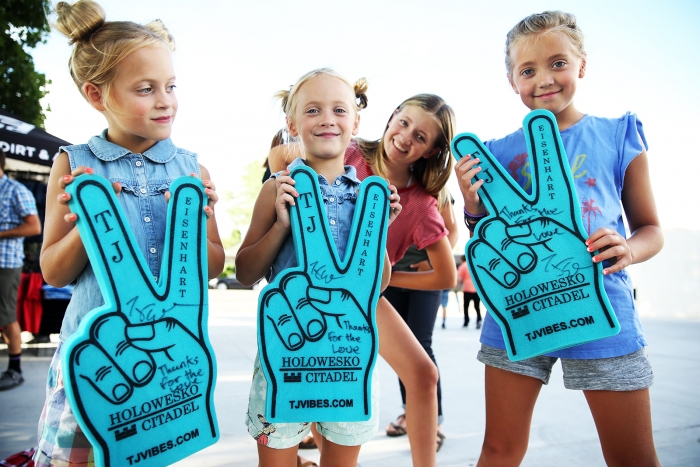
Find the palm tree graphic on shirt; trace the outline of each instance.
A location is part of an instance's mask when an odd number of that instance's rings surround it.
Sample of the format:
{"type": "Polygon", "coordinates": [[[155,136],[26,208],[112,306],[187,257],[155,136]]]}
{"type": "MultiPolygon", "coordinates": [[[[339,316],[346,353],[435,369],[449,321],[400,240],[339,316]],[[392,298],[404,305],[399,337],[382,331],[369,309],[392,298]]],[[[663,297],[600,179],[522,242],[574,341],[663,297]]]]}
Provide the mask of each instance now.
{"type": "Polygon", "coordinates": [[[582,216],[586,217],[588,223],[587,228],[587,232],[590,236],[591,232],[591,217],[597,218],[597,213],[602,213],[601,209],[597,206],[595,206],[595,200],[591,198],[583,198],[582,207],[582,216]]]}

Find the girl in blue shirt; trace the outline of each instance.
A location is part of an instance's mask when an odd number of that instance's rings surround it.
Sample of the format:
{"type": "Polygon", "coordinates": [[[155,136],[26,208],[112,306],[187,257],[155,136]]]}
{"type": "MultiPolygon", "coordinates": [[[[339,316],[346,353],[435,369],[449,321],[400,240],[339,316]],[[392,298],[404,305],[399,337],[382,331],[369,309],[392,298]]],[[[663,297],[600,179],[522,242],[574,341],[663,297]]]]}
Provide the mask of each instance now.
{"type": "MultiPolygon", "coordinates": [[[[625,267],[652,258],[662,248],[663,239],[650,182],[645,139],[641,122],[631,112],[615,119],[594,117],[581,113],[573,103],[578,81],[585,76],[586,60],[582,34],[573,15],[549,11],[524,18],[508,33],[506,45],[506,66],[511,87],[530,110],[547,109],[555,115],[572,171],[582,209],[583,223],[589,234],[586,244],[589,252],[600,251],[591,261],[603,264],[604,286],[621,326],[621,331],[618,335],[517,362],[508,360],[501,331],[490,313],[484,322],[478,359],[486,364],[486,430],[479,465],[519,465],[526,453],[533,410],[542,385],[547,384],[553,364],[561,357],[566,388],[583,390],[595,421],[607,465],[659,465],[653,442],[649,394],[653,373],[644,349],[646,343],[633,300],[631,283],[625,267]],[[627,237],[623,220],[623,208],[631,234],[627,237]]],[[[520,129],[504,138],[486,142],[487,147],[526,192],[532,188],[524,131],[520,129]]],[[[478,195],[483,179],[473,184],[471,180],[480,170],[479,159],[466,156],[455,165],[467,212],[477,214],[466,219],[472,229],[486,208],[478,195]]]]}

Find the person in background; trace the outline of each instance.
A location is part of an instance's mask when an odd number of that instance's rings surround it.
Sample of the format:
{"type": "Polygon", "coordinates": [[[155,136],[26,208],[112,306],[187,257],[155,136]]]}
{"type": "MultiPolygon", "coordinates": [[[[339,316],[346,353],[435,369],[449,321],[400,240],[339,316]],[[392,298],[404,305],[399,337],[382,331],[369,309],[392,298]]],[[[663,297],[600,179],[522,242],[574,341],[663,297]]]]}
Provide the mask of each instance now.
{"type": "Polygon", "coordinates": [[[462,327],[468,327],[469,323],[469,313],[468,311],[470,302],[474,302],[474,308],[476,312],[476,328],[477,330],[481,328],[482,319],[480,307],[480,300],[472,280],[465,257],[463,254],[462,261],[458,269],[458,277],[461,284],[463,295],[464,323],[462,327]]]}
{"type": "MultiPolygon", "coordinates": [[[[440,290],[418,290],[389,286],[383,295],[390,302],[407,324],[432,361],[437,365],[432,346],[432,337],[438,310],[443,306],[443,329],[445,322],[444,315],[448,301],[450,289],[440,290]]],[[[394,265],[393,271],[416,272],[432,271],[432,267],[427,252],[412,245],[406,252],[403,258],[394,265]]],[[[452,248],[456,244],[459,234],[453,210],[454,199],[445,186],[438,195],[438,209],[446,227],[449,232],[447,237],[452,248]]],[[[436,451],[440,450],[444,442],[445,437],[440,428],[443,421],[442,392],[441,382],[438,377],[437,385],[438,419],[436,451]]],[[[402,436],[407,434],[405,414],[400,414],[396,420],[388,425],[386,429],[387,436],[393,437],[402,436]]],[[[406,407],[406,389],[400,378],[399,383],[403,407],[406,407]]]]}
{"type": "Polygon", "coordinates": [[[25,237],[41,234],[41,226],[34,197],[24,185],[9,178],[4,172],[6,159],[5,153],[0,150],[0,221],[0,325],[4,339],[8,346],[9,363],[7,370],[0,375],[0,390],[7,390],[17,387],[24,381],[21,369],[21,330],[17,320],[17,297],[24,256],[23,243],[25,237]]]}

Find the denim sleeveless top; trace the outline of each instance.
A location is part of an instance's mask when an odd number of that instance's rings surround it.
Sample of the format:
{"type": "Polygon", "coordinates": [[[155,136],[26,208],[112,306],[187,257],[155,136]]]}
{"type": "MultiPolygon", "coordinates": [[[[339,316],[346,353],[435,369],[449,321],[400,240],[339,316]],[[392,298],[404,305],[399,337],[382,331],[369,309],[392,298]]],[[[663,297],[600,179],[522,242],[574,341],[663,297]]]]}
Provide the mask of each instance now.
{"type": "MultiPolygon", "coordinates": [[[[68,154],[71,170],[79,166],[93,167],[96,174],[103,176],[111,182],[119,182],[122,186],[122,191],[118,198],[142,254],[154,278],[158,279],[163,251],[167,211],[164,193],[176,178],[194,173],[201,175],[196,154],[177,147],[168,139],[158,142],[142,154],[134,154],[122,147],[106,140],[106,129],[101,135],[93,137],[85,144],[61,147],[60,150],[68,154]]],[[[83,317],[90,311],[105,304],[91,265],[89,263],[79,275],[61,327],[60,339],[63,341],[76,331],[83,317]]]]}
{"type": "MultiPolygon", "coordinates": [[[[353,218],[358,190],[361,182],[356,175],[356,170],[353,166],[345,165],[346,173],[339,176],[330,183],[322,176],[318,175],[320,189],[326,211],[328,223],[340,260],[344,258],[353,218]]],[[[271,267],[268,279],[270,282],[280,273],[286,269],[298,266],[292,235],[290,233],[278,253],[271,267]]],[[[297,158],[288,167],[289,171],[300,165],[306,165],[302,158],[297,158]]],[[[277,177],[280,173],[276,173],[270,177],[277,177]]]]}

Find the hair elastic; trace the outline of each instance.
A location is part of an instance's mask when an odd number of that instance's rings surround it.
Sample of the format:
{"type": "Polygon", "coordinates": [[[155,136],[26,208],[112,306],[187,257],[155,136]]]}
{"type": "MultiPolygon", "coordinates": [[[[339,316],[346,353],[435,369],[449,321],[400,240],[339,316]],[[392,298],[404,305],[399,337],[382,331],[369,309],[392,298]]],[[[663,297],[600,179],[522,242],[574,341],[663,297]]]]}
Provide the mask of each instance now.
{"type": "Polygon", "coordinates": [[[487,215],[486,210],[484,213],[480,214],[474,214],[470,213],[464,206],[464,213],[465,217],[467,217],[476,219],[480,219],[486,216],[487,215]]]}

